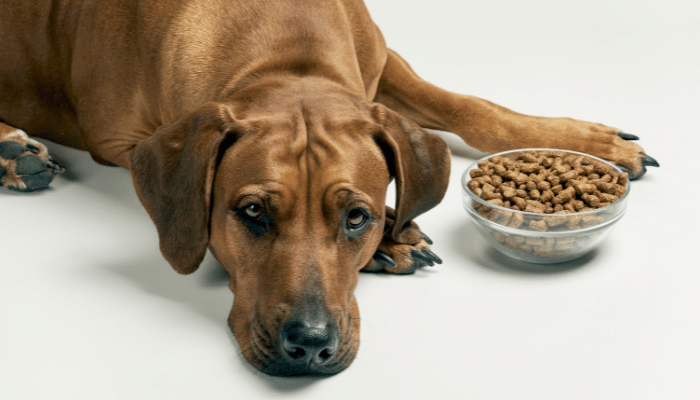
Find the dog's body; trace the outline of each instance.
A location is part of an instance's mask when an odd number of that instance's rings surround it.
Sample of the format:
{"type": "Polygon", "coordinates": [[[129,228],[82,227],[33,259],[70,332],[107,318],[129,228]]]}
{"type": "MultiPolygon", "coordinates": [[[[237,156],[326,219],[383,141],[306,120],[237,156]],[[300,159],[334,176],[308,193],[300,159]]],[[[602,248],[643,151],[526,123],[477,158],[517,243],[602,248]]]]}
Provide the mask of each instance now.
{"type": "Polygon", "coordinates": [[[438,204],[445,193],[449,174],[449,152],[440,138],[420,127],[454,132],[475,148],[491,152],[523,147],[565,148],[593,154],[628,168],[636,178],[654,161],[617,129],[582,121],[525,116],[477,98],[450,93],[421,80],[395,52],[389,50],[361,1],[183,0],[0,0],[0,177],[3,185],[26,191],[46,186],[58,168],[42,145],[28,138],[24,132],[90,152],[97,161],[130,169],[139,197],[157,226],[163,255],[180,274],[195,271],[208,247],[230,274],[235,300],[229,322],[247,360],[268,374],[336,373],[351,364],[358,348],[359,316],[353,292],[360,269],[405,273],[438,261],[412,219],[438,204]],[[393,177],[397,183],[397,209],[384,208],[386,189],[393,177]]]}

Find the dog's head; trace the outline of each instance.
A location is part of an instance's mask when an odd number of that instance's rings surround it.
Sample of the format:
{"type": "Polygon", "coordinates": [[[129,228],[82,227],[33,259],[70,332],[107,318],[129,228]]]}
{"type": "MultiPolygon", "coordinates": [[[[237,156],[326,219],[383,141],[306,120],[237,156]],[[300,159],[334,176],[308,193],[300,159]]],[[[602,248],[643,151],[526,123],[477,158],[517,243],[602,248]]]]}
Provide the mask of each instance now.
{"type": "Polygon", "coordinates": [[[445,193],[449,172],[449,152],[441,139],[382,106],[345,95],[308,95],[302,99],[291,96],[272,107],[273,96],[246,103],[211,103],[162,127],[136,147],[130,155],[131,170],[138,196],[157,226],[162,253],[176,271],[186,274],[196,270],[208,247],[230,275],[235,301],[228,321],[246,359],[261,371],[271,375],[334,374],[346,368],[353,361],[359,346],[359,313],[354,291],[360,270],[370,261],[385,234],[400,242],[402,231],[414,217],[437,205],[445,193]],[[396,179],[397,199],[394,232],[385,233],[385,195],[391,179],[396,179]]]}

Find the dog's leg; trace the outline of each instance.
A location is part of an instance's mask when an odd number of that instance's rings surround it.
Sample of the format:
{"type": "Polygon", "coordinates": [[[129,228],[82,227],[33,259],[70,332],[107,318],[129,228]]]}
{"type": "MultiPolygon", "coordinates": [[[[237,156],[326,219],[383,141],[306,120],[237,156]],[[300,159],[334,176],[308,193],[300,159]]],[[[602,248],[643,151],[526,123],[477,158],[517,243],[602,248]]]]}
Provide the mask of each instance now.
{"type": "Polygon", "coordinates": [[[409,118],[424,128],[443,130],[455,133],[471,146],[479,150],[493,153],[518,148],[559,148],[587,153],[613,162],[629,170],[632,180],[641,177],[646,171],[646,166],[658,166],[657,162],[645,154],[640,146],[632,142],[636,136],[623,133],[618,129],[595,123],[591,123],[567,118],[548,118],[523,115],[476,97],[460,95],[439,88],[419,78],[406,62],[396,53],[390,50],[385,68],[381,77],[375,101],[383,104],[409,118]]]}
{"type": "Polygon", "coordinates": [[[48,187],[55,175],[64,171],[51,157],[44,145],[32,139],[23,131],[0,122],[0,185],[16,191],[28,192],[48,187]]]}
{"type": "Polygon", "coordinates": [[[387,206],[383,240],[378,247],[374,256],[362,270],[366,272],[386,272],[396,274],[412,274],[421,267],[432,266],[435,264],[441,264],[442,260],[429,249],[432,242],[428,236],[420,230],[418,226],[415,222],[411,222],[411,226],[404,231],[403,235],[409,239],[410,244],[400,243],[394,241],[391,237],[391,232],[393,228],[395,219],[395,210],[387,206]]]}

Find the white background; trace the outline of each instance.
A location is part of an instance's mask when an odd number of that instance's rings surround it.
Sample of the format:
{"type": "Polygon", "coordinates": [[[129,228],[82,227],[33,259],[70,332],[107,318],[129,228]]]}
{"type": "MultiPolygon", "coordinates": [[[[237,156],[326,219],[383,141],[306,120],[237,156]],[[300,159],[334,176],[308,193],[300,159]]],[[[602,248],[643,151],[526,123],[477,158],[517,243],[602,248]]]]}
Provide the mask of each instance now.
{"type": "Polygon", "coordinates": [[[627,213],[604,245],[583,259],[554,268],[517,264],[497,254],[479,237],[461,207],[459,179],[464,169],[480,154],[446,136],[454,152],[451,186],[443,203],[417,220],[435,241],[434,250],[446,262],[408,277],[362,274],[357,292],[362,318],[362,342],[358,358],[348,370],[329,378],[269,378],[246,365],[225,322],[233,300],[224,273],[210,256],[195,274],[180,277],[160,256],[155,228],[136,198],[127,170],[97,166],[86,154],[50,144],[51,151],[67,166],[69,173],[55,180],[50,190],[28,195],[0,189],[0,399],[256,399],[260,398],[353,399],[679,399],[700,399],[700,281],[697,153],[700,130],[700,4],[696,1],[543,1],[368,0],[368,6],[389,43],[427,80],[456,92],[479,96],[526,114],[572,117],[606,123],[642,137],[640,144],[663,165],[633,185],[627,213]]]}

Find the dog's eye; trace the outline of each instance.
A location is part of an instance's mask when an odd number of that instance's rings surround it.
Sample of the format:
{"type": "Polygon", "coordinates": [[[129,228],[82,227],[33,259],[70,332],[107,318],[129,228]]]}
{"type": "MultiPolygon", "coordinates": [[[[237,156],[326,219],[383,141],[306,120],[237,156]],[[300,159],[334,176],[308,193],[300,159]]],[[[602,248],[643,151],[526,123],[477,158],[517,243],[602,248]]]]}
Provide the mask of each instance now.
{"type": "Polygon", "coordinates": [[[349,230],[354,231],[361,229],[367,222],[369,218],[368,214],[362,208],[356,208],[349,211],[346,218],[347,227],[349,230]]]}
{"type": "Polygon", "coordinates": [[[271,217],[262,204],[255,202],[243,205],[236,209],[236,211],[241,221],[248,229],[252,233],[257,236],[262,236],[271,230],[273,225],[271,217]]]}
{"type": "Polygon", "coordinates": [[[245,215],[251,219],[258,219],[262,216],[263,212],[263,208],[260,204],[254,203],[244,206],[242,210],[245,215]]]}

